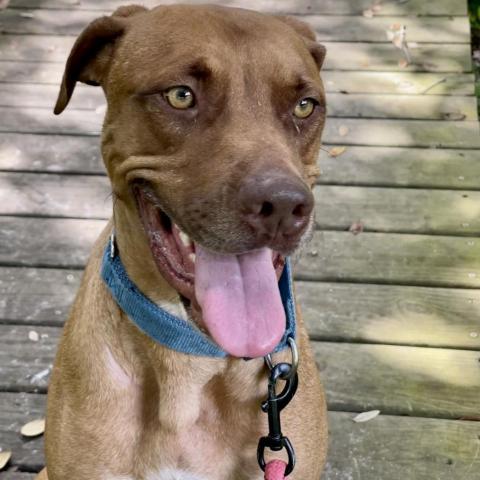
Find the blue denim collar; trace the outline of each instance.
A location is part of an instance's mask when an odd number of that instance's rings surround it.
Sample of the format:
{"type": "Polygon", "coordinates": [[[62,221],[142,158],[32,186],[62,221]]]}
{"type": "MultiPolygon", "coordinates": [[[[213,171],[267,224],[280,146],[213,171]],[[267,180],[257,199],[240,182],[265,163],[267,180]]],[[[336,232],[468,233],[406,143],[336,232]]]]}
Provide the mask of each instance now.
{"type": "MultiPolygon", "coordinates": [[[[160,344],[168,348],[187,354],[219,358],[226,358],[229,354],[223,350],[193,324],[171,314],[148,299],[129,278],[118,253],[111,240],[105,249],[102,262],[101,276],[118,305],[141,331],[160,344]]],[[[279,344],[273,352],[281,351],[288,346],[288,338],[296,336],[296,313],[291,272],[290,260],[287,258],[283,272],[279,282],[279,288],[286,315],[286,330],[279,344]]]]}

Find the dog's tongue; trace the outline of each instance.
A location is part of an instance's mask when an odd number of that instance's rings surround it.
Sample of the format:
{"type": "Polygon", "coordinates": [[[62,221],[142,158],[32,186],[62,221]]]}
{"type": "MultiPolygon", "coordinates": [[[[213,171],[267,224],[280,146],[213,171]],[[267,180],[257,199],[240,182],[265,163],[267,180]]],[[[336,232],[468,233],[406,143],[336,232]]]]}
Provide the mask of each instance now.
{"type": "Polygon", "coordinates": [[[195,281],[195,294],[202,311],[202,318],[210,334],[222,349],[233,356],[253,358],[260,357],[272,352],[283,336],[286,324],[285,314],[280,295],[275,271],[272,262],[272,251],[266,248],[241,255],[226,255],[213,253],[196,244],[195,281]]]}

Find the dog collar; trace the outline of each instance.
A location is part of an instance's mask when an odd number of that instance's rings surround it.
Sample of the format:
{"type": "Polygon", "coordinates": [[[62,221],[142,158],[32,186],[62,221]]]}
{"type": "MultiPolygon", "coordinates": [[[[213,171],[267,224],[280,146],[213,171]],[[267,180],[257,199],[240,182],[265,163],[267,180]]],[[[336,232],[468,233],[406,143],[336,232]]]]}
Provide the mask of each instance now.
{"type": "MultiPolygon", "coordinates": [[[[158,343],[168,348],[187,354],[219,358],[226,358],[229,354],[224,351],[192,323],[186,321],[164,310],[146,297],[129,278],[115,246],[113,234],[111,239],[104,252],[101,270],[101,276],[118,305],[141,331],[158,343]]],[[[278,284],[286,316],[286,330],[279,344],[273,352],[280,351],[287,347],[289,337],[295,338],[296,332],[296,313],[290,262],[287,257],[284,269],[278,284]]]]}

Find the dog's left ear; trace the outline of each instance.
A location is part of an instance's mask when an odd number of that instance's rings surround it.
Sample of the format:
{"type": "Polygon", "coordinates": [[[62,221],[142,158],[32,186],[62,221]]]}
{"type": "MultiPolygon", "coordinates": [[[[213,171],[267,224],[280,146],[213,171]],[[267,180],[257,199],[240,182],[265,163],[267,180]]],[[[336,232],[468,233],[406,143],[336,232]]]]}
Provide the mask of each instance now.
{"type": "Polygon", "coordinates": [[[317,43],[315,33],[311,27],[306,23],[294,17],[280,15],[275,17],[285,23],[295,30],[299,34],[302,36],[307,46],[319,69],[321,69],[326,55],[326,48],[322,45],[317,43]]]}
{"type": "Polygon", "coordinates": [[[58,98],[54,110],[55,115],[60,114],[67,106],[73,93],[77,81],[96,86],[101,85],[107,74],[109,65],[113,54],[115,40],[123,34],[127,26],[127,17],[147,10],[143,7],[133,5],[118,8],[112,15],[99,18],[90,23],[83,31],[77,39],[69,55],[66,65],[58,98]]]}

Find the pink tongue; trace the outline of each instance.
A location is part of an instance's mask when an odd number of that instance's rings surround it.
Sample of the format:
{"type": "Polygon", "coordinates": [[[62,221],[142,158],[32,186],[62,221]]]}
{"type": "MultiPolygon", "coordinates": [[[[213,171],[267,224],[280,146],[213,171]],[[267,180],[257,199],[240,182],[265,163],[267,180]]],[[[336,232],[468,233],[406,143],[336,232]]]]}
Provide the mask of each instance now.
{"type": "Polygon", "coordinates": [[[203,320],[210,334],[222,349],[236,357],[260,357],[272,352],[280,341],[285,331],[286,319],[272,262],[272,251],[266,248],[241,255],[226,255],[213,253],[196,244],[195,281],[195,294],[202,311],[203,320]]]}

